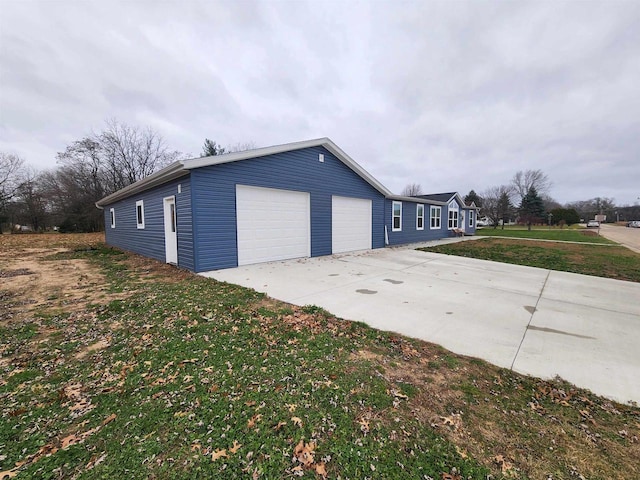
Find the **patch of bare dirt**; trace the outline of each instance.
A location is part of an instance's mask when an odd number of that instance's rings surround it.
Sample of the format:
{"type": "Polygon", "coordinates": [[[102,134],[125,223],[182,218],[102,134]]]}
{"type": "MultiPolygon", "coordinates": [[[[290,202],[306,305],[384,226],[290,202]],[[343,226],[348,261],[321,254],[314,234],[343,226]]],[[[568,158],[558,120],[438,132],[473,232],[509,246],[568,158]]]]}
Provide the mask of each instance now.
{"type": "Polygon", "coordinates": [[[34,234],[0,234],[0,256],[4,256],[6,253],[10,254],[33,249],[40,249],[44,248],[51,249],[62,248],[72,250],[79,247],[86,247],[95,246],[104,243],[104,233],[99,233],[77,234],[60,234],[56,233],[34,234]]]}
{"type": "Polygon", "coordinates": [[[20,303],[20,309],[14,309],[13,319],[23,318],[44,307],[51,309],[61,309],[65,311],[71,311],[84,308],[87,303],[101,303],[105,295],[105,278],[84,259],[54,260],[46,260],[52,254],[68,251],[64,248],[49,249],[43,248],[25,248],[13,252],[4,251],[0,252],[0,276],[2,280],[2,290],[20,303]]]}
{"type": "Polygon", "coordinates": [[[83,359],[88,355],[94,352],[98,351],[103,350],[109,347],[111,343],[108,339],[102,339],[80,350],[75,356],[76,359],[83,359]]]}

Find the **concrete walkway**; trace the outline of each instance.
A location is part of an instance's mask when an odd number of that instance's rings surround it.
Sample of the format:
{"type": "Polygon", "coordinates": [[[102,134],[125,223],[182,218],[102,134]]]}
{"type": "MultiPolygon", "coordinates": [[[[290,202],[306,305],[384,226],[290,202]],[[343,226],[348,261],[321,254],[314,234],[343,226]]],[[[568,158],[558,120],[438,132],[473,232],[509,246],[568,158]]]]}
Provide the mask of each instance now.
{"type": "Polygon", "coordinates": [[[363,321],[375,328],[393,331],[439,344],[454,352],[482,358],[496,365],[543,378],[559,376],[575,384],[621,402],[640,401],[640,284],[446,255],[417,251],[412,248],[388,248],[356,253],[261,264],[204,273],[205,276],[253,288],[275,298],[298,305],[315,304],[342,318],[363,321]]]}

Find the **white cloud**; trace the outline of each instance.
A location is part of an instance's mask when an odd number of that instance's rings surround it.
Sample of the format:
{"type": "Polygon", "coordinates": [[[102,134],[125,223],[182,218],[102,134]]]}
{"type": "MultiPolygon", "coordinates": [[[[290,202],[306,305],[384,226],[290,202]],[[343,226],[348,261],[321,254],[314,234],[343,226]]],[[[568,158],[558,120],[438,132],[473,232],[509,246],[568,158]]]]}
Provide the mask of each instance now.
{"type": "Polygon", "coordinates": [[[416,180],[428,191],[457,190],[462,193],[508,182],[517,169],[542,168],[554,181],[552,195],[562,202],[599,196],[615,197],[620,203],[633,203],[639,194],[640,98],[636,91],[640,78],[640,4],[632,2],[292,2],[240,1],[97,2],[0,0],[0,149],[14,151],[41,168],[55,165],[55,154],[72,141],[101,128],[106,118],[157,128],[172,148],[197,155],[206,136],[226,146],[249,140],[261,146],[328,135],[395,193],[416,180]]]}

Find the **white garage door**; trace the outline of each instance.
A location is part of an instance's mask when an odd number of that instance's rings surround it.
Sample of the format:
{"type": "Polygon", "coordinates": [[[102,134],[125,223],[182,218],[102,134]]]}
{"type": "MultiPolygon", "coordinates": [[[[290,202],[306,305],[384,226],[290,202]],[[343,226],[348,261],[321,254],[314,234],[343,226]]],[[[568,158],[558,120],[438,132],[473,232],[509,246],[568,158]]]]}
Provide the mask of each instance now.
{"type": "Polygon", "coordinates": [[[332,253],[339,253],[372,248],[372,201],[368,199],[362,199],[337,196],[332,196],[332,253]]]}
{"type": "Polygon", "coordinates": [[[237,185],[236,190],[238,264],[243,265],[310,256],[310,198],[308,193],[237,185]]]}

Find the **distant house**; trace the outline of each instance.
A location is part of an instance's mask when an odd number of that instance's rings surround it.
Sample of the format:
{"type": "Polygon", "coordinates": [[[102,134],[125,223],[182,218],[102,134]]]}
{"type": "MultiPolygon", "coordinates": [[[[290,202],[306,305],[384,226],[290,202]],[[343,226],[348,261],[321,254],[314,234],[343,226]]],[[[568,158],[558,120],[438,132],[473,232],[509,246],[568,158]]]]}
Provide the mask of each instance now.
{"type": "Polygon", "coordinates": [[[475,233],[476,207],[467,207],[457,193],[405,197],[394,195],[328,138],[317,139],[221,155],[178,161],[159,171],[100,200],[96,205],[104,210],[106,240],[108,244],[199,272],[277,260],[319,256],[436,239],[453,236],[455,230],[470,234],[475,233]]]}

